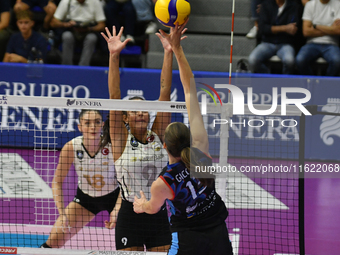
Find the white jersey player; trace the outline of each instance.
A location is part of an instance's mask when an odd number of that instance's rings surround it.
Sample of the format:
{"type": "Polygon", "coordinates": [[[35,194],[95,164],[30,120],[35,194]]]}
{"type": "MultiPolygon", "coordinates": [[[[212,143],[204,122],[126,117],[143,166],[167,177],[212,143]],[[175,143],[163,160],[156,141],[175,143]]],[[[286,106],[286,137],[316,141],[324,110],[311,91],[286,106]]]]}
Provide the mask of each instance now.
{"type": "Polygon", "coordinates": [[[119,189],[117,185],[110,137],[107,131],[109,130],[108,121],[105,124],[102,137],[103,122],[102,117],[99,111],[93,110],[84,110],[80,113],[78,129],[84,135],[75,138],[68,142],[62,149],[59,157],[59,161],[52,184],[53,195],[57,208],[59,212],[59,216],[53,227],[49,237],[46,243],[42,244],[40,248],[60,248],[72,237],[76,234],[100,212],[105,210],[110,213],[110,221],[105,221],[105,226],[111,228],[115,223],[119,207],[115,205],[119,194],[119,189]],[[67,175],[73,163],[78,176],[78,184],[77,193],[74,199],[65,208],[63,194],[63,184],[64,180],[67,175]]]}
{"type": "MultiPolygon", "coordinates": [[[[158,112],[155,119],[150,132],[149,127],[150,113],[139,110],[126,112],[118,111],[110,111],[110,134],[116,138],[112,142],[112,147],[118,179],[122,189],[122,204],[118,215],[115,236],[117,250],[144,251],[144,247],[149,251],[167,251],[170,244],[171,238],[166,210],[162,210],[157,214],[153,215],[141,214],[136,214],[133,210],[133,198],[142,190],[148,193],[152,182],[157,178],[163,167],[166,166],[166,154],[163,149],[163,137],[166,126],[171,122],[171,113],[158,112]],[[125,125],[129,126],[130,130],[127,129],[125,125]]],[[[110,99],[121,99],[119,64],[120,53],[124,48],[130,39],[121,42],[121,37],[123,33],[123,27],[116,36],[116,28],[114,26],[112,33],[106,27],[106,34],[102,33],[102,35],[107,42],[110,55],[108,81],[110,99]]],[[[170,45],[158,32],[157,34],[164,48],[164,57],[161,76],[159,101],[170,101],[172,74],[172,67],[173,53],[170,45]]],[[[134,97],[129,100],[145,100],[140,97],[134,97]]]]}
{"type": "Polygon", "coordinates": [[[117,178],[121,186],[122,198],[130,202],[134,202],[134,197],[139,194],[140,190],[143,190],[147,197],[150,193],[150,188],[153,181],[157,178],[167,161],[167,154],[163,147],[162,143],[157,134],[153,132],[149,132],[147,139],[148,143],[140,143],[130,132],[126,142],[124,151],[120,157],[115,163],[117,168],[117,178]]]}

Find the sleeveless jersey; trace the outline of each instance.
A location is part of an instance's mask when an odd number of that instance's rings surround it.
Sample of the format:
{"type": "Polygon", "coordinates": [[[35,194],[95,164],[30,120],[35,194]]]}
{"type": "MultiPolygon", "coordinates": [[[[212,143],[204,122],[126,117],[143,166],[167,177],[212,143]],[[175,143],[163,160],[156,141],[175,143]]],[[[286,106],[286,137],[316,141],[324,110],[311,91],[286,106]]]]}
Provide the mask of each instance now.
{"type": "Polygon", "coordinates": [[[147,199],[150,200],[150,189],[151,185],[156,179],[164,166],[166,166],[167,158],[167,153],[163,148],[162,143],[157,134],[152,131],[148,138],[149,143],[143,144],[136,140],[132,134],[129,134],[123,153],[118,160],[116,160],[115,164],[117,175],[117,179],[121,187],[122,194],[122,198],[133,203],[135,195],[140,196],[140,190],[143,190],[147,199]]]}
{"type": "MultiPolygon", "coordinates": [[[[224,203],[216,192],[214,183],[212,187],[203,186],[198,179],[190,177],[190,170],[188,170],[182,161],[169,165],[165,168],[163,170],[160,177],[172,191],[174,196],[172,200],[167,200],[170,206],[171,218],[171,229],[173,232],[183,230],[201,230],[216,226],[224,222],[228,215],[228,213],[224,203]]],[[[191,150],[196,150],[195,154],[199,156],[201,161],[208,162],[211,166],[212,162],[212,159],[196,148],[191,148],[191,150]]]]}
{"type": "Polygon", "coordinates": [[[115,176],[115,170],[111,144],[108,144],[99,151],[97,153],[94,157],[90,156],[87,151],[83,144],[83,138],[84,137],[80,136],[73,139],[72,141],[74,153],[74,166],[78,176],[78,187],[86,194],[92,197],[98,197],[103,196],[114,191],[118,187],[117,182],[115,176]]]}

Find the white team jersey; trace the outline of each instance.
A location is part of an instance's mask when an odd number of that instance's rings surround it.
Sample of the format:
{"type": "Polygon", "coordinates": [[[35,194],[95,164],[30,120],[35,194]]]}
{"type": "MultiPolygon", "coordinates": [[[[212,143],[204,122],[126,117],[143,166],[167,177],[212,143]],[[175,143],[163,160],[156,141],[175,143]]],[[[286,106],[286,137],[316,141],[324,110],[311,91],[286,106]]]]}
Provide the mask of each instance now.
{"type": "Polygon", "coordinates": [[[72,140],[73,147],[74,153],[74,166],[78,176],[78,187],[86,194],[92,197],[96,197],[103,196],[114,191],[117,187],[117,182],[115,176],[115,170],[111,144],[108,144],[103,148],[93,157],[90,156],[87,151],[83,145],[83,136],[78,136],[72,140]]]}
{"type": "Polygon", "coordinates": [[[120,157],[115,163],[117,175],[117,179],[121,186],[123,199],[133,202],[135,194],[140,198],[140,190],[143,190],[147,199],[150,200],[150,188],[152,183],[156,180],[162,169],[166,164],[168,160],[166,149],[163,149],[162,143],[156,133],[151,132],[148,139],[150,143],[146,144],[139,143],[131,134],[129,134],[124,151],[120,157]]]}

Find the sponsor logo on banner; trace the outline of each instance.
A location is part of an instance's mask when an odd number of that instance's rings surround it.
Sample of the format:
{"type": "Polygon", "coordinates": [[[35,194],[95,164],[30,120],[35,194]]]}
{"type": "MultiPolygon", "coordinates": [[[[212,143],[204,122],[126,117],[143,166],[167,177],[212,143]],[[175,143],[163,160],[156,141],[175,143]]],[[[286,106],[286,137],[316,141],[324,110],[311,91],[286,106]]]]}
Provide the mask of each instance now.
{"type": "Polygon", "coordinates": [[[67,106],[70,106],[74,104],[76,100],[74,99],[75,100],[67,99],[67,106]]]}
{"type": "Polygon", "coordinates": [[[17,254],[17,248],[11,247],[0,247],[0,254],[17,254]]]}
{"type": "Polygon", "coordinates": [[[0,96],[0,105],[7,105],[7,97],[5,96],[0,96]]]}
{"type": "Polygon", "coordinates": [[[184,105],[171,105],[170,107],[173,109],[186,109],[186,106],[184,105]]]}
{"type": "MultiPolygon", "coordinates": [[[[324,143],[325,144],[329,146],[333,145],[334,143],[334,138],[332,137],[340,137],[340,116],[325,115],[322,119],[322,122],[320,126],[320,137],[324,143]]],[[[323,106],[321,110],[321,111],[325,112],[338,113],[340,114],[340,98],[328,98],[327,103],[327,105],[323,106]]]]}
{"type": "Polygon", "coordinates": [[[66,106],[70,106],[75,104],[75,106],[102,106],[100,102],[96,101],[83,100],[79,100],[73,99],[75,100],[67,99],[66,106]]]}
{"type": "Polygon", "coordinates": [[[1,185],[0,198],[53,198],[52,191],[51,189],[39,175],[35,171],[19,154],[15,153],[0,153],[0,181],[1,185]]]}

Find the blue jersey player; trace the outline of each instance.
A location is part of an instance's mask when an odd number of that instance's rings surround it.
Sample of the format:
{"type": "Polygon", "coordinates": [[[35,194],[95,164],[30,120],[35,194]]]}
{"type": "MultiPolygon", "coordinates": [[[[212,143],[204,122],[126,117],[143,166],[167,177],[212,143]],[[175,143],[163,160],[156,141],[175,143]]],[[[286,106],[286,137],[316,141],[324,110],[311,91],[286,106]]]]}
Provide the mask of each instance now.
{"type": "Polygon", "coordinates": [[[197,166],[210,166],[212,162],[209,151],[208,137],[204,125],[202,116],[200,112],[195,84],[190,85],[193,80],[193,75],[180,43],[181,33],[187,22],[182,25],[171,29],[169,35],[160,30],[163,37],[170,43],[178,63],[181,81],[184,89],[186,105],[188,112],[191,131],[182,123],[176,122],[169,124],[165,131],[163,145],[168,154],[169,160],[168,164],[151,187],[151,197],[149,202],[141,190],[141,198],[135,197],[134,210],[137,213],[155,214],[160,210],[166,199],[170,205],[172,241],[168,254],[189,255],[229,255],[233,254],[225,221],[228,213],[224,203],[216,192],[214,179],[209,175],[198,176],[198,178],[190,177],[190,168],[197,166]]]}

